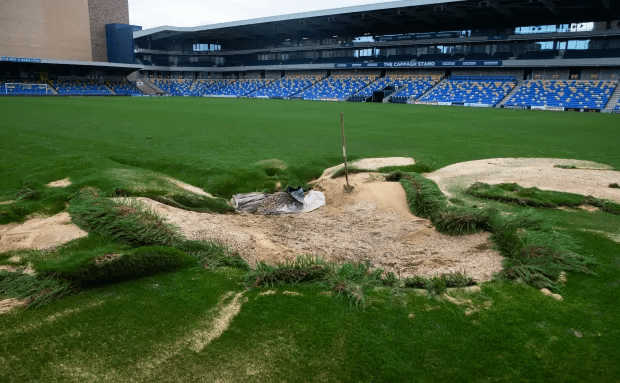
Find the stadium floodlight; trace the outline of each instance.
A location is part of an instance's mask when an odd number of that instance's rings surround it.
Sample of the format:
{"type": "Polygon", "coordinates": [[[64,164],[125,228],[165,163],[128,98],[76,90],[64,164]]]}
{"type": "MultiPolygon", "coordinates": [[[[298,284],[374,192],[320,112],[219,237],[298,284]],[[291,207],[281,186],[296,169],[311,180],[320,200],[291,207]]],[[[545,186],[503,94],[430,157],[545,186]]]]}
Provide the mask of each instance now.
{"type": "Polygon", "coordinates": [[[45,94],[48,94],[48,84],[41,84],[19,83],[5,83],[4,85],[5,91],[5,95],[9,95],[9,90],[13,90],[19,86],[21,89],[26,90],[36,90],[36,89],[45,91],[45,94]]]}

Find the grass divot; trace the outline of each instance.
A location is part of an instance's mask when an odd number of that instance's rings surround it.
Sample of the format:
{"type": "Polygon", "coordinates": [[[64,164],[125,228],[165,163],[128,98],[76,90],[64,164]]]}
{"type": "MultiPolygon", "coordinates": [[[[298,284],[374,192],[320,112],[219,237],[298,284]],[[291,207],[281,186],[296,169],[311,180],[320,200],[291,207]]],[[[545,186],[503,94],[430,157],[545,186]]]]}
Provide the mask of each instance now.
{"type": "Polygon", "coordinates": [[[68,210],[74,222],[84,230],[95,232],[103,236],[129,244],[135,247],[144,246],[171,246],[180,242],[184,239],[177,228],[164,222],[164,218],[141,204],[133,202],[125,203],[116,202],[106,198],[101,197],[96,189],[84,189],[72,196],[68,210]]]}
{"type": "Polygon", "coordinates": [[[472,278],[459,273],[442,275],[431,278],[418,276],[399,278],[392,272],[386,273],[380,268],[371,268],[370,263],[354,262],[347,262],[340,264],[329,262],[320,257],[307,255],[301,255],[296,260],[274,265],[260,263],[243,277],[247,287],[254,288],[265,286],[280,286],[292,284],[316,283],[327,287],[336,294],[346,296],[352,304],[363,306],[366,304],[366,290],[377,287],[391,287],[393,294],[399,294],[403,288],[426,289],[430,295],[440,295],[449,287],[462,287],[471,286],[476,284],[472,278]]]}
{"type": "MultiPolygon", "coordinates": [[[[464,234],[482,230],[491,232],[491,240],[504,258],[504,269],[495,277],[502,279],[522,281],[539,289],[544,288],[556,291],[561,289],[558,279],[563,271],[574,271],[590,273],[588,266],[592,263],[591,257],[580,254],[575,242],[568,236],[556,231],[549,222],[529,212],[504,216],[495,208],[478,208],[462,206],[449,206],[445,196],[434,182],[418,174],[400,173],[389,174],[390,178],[399,179],[405,190],[411,211],[418,216],[430,219],[440,232],[453,235],[464,234]]],[[[564,202],[578,195],[563,195],[568,193],[561,193],[560,197],[564,202]]],[[[477,183],[473,190],[485,189],[484,184],[477,183]]],[[[508,188],[515,188],[515,184],[509,184],[508,188]]]]}
{"type": "Polygon", "coordinates": [[[567,207],[576,208],[582,205],[590,205],[612,214],[620,214],[620,204],[590,196],[585,196],[577,194],[553,191],[545,191],[534,187],[530,188],[524,188],[514,183],[493,185],[477,182],[464,191],[470,195],[479,198],[488,199],[508,203],[539,208],[550,208],[567,207]]]}

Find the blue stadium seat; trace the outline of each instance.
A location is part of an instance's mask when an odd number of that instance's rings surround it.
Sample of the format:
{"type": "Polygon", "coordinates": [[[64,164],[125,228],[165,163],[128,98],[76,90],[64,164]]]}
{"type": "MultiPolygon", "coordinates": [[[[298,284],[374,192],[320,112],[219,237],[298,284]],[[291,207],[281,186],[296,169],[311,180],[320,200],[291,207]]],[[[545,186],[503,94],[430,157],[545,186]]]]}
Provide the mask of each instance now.
{"type": "Polygon", "coordinates": [[[336,75],[326,78],[300,93],[295,97],[297,98],[313,100],[328,99],[345,99],[359,91],[375,80],[377,76],[336,75]]]}
{"type": "Polygon", "coordinates": [[[193,80],[185,79],[155,79],[154,83],[162,90],[167,93],[173,96],[192,96],[192,92],[190,90],[193,80]]]}
{"type": "Polygon", "coordinates": [[[259,89],[271,83],[274,80],[254,79],[241,79],[237,80],[230,80],[226,82],[223,86],[215,90],[209,95],[214,96],[242,97],[254,92],[259,89]]]}
{"type": "Polygon", "coordinates": [[[617,82],[610,81],[590,80],[586,81],[576,80],[532,80],[524,83],[519,89],[506,103],[507,106],[545,106],[556,107],[600,109],[604,108],[617,85],[617,82]]]}
{"type": "Polygon", "coordinates": [[[489,76],[453,76],[448,80],[441,83],[427,95],[420,99],[420,101],[431,102],[443,102],[479,104],[490,105],[494,106],[502,100],[516,85],[516,79],[513,77],[489,76]]]}
{"type": "Polygon", "coordinates": [[[225,85],[227,81],[223,80],[205,79],[198,79],[192,93],[197,97],[202,97],[214,94],[216,91],[225,85]]]}
{"type": "Polygon", "coordinates": [[[103,96],[112,94],[108,88],[104,84],[91,80],[86,81],[82,80],[65,80],[59,81],[57,80],[52,82],[53,87],[57,90],[60,95],[84,96],[85,95],[99,95],[103,96]]]}
{"type": "Polygon", "coordinates": [[[141,96],[142,92],[134,85],[128,81],[109,81],[105,84],[114,91],[118,95],[137,96],[141,96]]]}
{"type": "Polygon", "coordinates": [[[248,95],[248,97],[261,98],[290,98],[313,85],[322,78],[318,76],[300,76],[298,77],[285,77],[273,82],[262,88],[248,95]]]}

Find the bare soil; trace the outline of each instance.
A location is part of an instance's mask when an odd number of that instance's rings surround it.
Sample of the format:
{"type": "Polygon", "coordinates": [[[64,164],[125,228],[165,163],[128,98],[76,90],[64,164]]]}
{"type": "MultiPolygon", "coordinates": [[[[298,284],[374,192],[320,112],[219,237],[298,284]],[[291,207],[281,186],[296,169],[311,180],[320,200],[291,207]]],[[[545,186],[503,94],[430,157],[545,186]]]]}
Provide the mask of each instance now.
{"type": "Polygon", "coordinates": [[[354,188],[351,194],[343,192],[344,179],[323,178],[316,183],[315,189],[323,191],[327,203],[325,207],[306,214],[274,216],[264,216],[245,213],[222,215],[192,212],[174,208],[145,198],[138,199],[165,216],[170,223],[176,224],[190,240],[212,239],[232,247],[253,264],[263,261],[273,264],[295,259],[296,255],[307,254],[320,255],[331,261],[368,261],[373,265],[404,276],[411,275],[431,276],[451,272],[463,272],[479,281],[490,280],[493,273],[501,270],[501,256],[489,247],[487,233],[464,236],[449,236],[438,233],[429,221],[413,216],[409,211],[404,191],[399,183],[386,182],[374,173],[351,174],[350,181],[354,188]]]}
{"type": "Polygon", "coordinates": [[[64,179],[51,182],[46,185],[48,187],[57,187],[62,188],[67,187],[71,185],[71,182],[69,178],[66,178],[64,179]]]}
{"type": "MultiPolygon", "coordinates": [[[[414,159],[409,157],[387,157],[385,158],[370,158],[362,159],[348,163],[348,166],[352,166],[356,167],[360,169],[371,170],[376,170],[384,167],[393,166],[403,166],[414,165],[415,163],[414,159]]],[[[343,163],[327,169],[322,173],[321,179],[326,178],[330,176],[341,168],[345,167],[343,163]]]]}
{"type": "Polygon", "coordinates": [[[445,167],[427,175],[427,177],[435,181],[446,194],[451,194],[452,191],[465,189],[475,182],[482,182],[490,184],[511,183],[516,183],[524,187],[536,187],[542,190],[549,190],[588,195],[620,202],[620,189],[608,188],[609,184],[620,179],[620,172],[611,170],[608,166],[586,161],[566,159],[534,158],[496,158],[458,163],[445,167]],[[569,169],[555,168],[556,165],[574,166],[578,169],[569,169]]]}
{"type": "Polygon", "coordinates": [[[67,212],[63,212],[54,216],[46,218],[37,218],[29,220],[22,224],[18,224],[14,223],[5,225],[0,225],[0,252],[4,252],[12,250],[29,249],[44,249],[51,248],[74,239],[86,236],[88,234],[75,225],[71,223],[71,218],[67,212]]]}

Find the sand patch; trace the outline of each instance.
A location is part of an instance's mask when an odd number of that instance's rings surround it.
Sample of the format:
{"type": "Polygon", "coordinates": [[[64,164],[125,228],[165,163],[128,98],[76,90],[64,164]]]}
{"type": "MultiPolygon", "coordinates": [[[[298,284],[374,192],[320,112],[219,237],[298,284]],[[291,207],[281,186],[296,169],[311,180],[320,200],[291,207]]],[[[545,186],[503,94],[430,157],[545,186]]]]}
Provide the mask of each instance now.
{"type": "Polygon", "coordinates": [[[48,249],[75,239],[86,236],[88,233],[71,223],[71,218],[67,212],[63,212],[54,216],[46,218],[37,218],[29,220],[22,224],[14,224],[0,225],[0,252],[4,252],[12,250],[29,249],[48,249]]]}
{"type": "Polygon", "coordinates": [[[490,184],[511,183],[516,183],[525,188],[536,187],[542,190],[548,190],[566,192],[592,196],[620,202],[620,189],[608,188],[609,184],[620,178],[620,172],[600,169],[610,168],[593,162],[565,159],[539,158],[496,158],[459,163],[448,166],[426,175],[430,179],[436,182],[444,193],[451,195],[452,191],[465,189],[475,182],[481,182],[490,184]],[[555,167],[556,165],[577,166],[577,169],[564,169],[555,167]]]}
{"type": "Polygon", "coordinates": [[[186,191],[188,191],[192,193],[213,198],[211,194],[206,192],[200,188],[183,182],[182,181],[171,178],[167,178],[168,180],[177,186],[186,191]]]}
{"type": "Polygon", "coordinates": [[[29,266],[22,266],[4,265],[0,265],[0,271],[5,271],[13,273],[22,273],[26,274],[33,275],[37,272],[29,266]]]}
{"type": "Polygon", "coordinates": [[[15,308],[20,307],[24,307],[28,305],[29,301],[25,300],[21,300],[10,298],[11,299],[0,300],[0,315],[7,313],[15,308]]]}
{"type": "Polygon", "coordinates": [[[451,236],[438,233],[429,221],[413,216],[409,211],[404,191],[399,183],[380,181],[370,173],[353,174],[350,181],[356,186],[352,194],[342,192],[343,180],[322,179],[315,186],[326,195],[326,206],[310,213],[294,215],[274,216],[263,216],[244,213],[223,215],[185,211],[144,198],[138,199],[167,218],[168,222],[177,225],[188,239],[195,240],[212,239],[225,244],[236,250],[253,265],[262,260],[271,264],[294,260],[300,254],[320,255],[329,261],[368,261],[373,265],[402,276],[419,275],[430,277],[441,273],[463,272],[478,281],[491,280],[493,273],[502,270],[501,256],[488,246],[488,232],[465,236],[451,236]]]}
{"type": "MultiPolygon", "coordinates": [[[[404,157],[387,157],[385,158],[372,158],[362,159],[348,163],[350,164],[347,165],[356,167],[360,169],[372,170],[376,170],[384,167],[393,166],[405,166],[414,165],[415,163],[414,158],[404,157]]],[[[340,169],[344,167],[344,163],[328,168],[323,172],[321,178],[329,177],[334,173],[340,169]]]]}
{"type": "Polygon", "coordinates": [[[12,200],[8,200],[6,201],[0,201],[0,205],[9,205],[14,203],[17,201],[12,200]]]}
{"type": "Polygon", "coordinates": [[[248,300],[244,297],[244,293],[242,292],[236,294],[230,302],[216,307],[217,315],[213,319],[209,330],[197,331],[191,335],[192,341],[189,347],[196,352],[200,352],[214,340],[218,338],[227,330],[235,316],[240,312],[242,304],[248,300]]]}
{"type": "Polygon", "coordinates": [[[46,185],[47,187],[51,187],[62,188],[70,186],[72,184],[69,178],[66,178],[64,179],[51,182],[46,185]]]}

